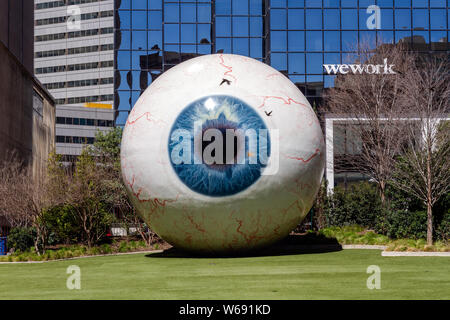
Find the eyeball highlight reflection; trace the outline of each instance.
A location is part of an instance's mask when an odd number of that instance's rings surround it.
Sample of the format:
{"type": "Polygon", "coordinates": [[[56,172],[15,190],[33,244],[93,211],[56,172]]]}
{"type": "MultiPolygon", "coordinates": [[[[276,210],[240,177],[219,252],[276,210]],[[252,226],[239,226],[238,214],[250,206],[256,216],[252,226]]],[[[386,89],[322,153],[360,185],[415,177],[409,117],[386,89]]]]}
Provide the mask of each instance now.
{"type": "Polygon", "coordinates": [[[319,188],[324,168],[324,143],[321,129],[316,116],[305,97],[289,79],[269,66],[253,59],[236,55],[216,54],[191,59],[168,70],[152,83],[141,96],[130,113],[123,133],[121,160],[123,177],[131,200],[144,221],[161,237],[176,247],[192,251],[215,252],[246,250],[270,244],[287,235],[308,213],[319,188]]]}

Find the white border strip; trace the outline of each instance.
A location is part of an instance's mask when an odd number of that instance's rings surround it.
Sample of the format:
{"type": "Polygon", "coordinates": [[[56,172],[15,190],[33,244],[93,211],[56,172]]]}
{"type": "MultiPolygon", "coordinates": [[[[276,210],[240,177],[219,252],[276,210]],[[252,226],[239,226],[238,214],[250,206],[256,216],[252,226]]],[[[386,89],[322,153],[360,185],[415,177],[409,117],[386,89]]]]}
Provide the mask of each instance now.
{"type": "Polygon", "coordinates": [[[385,257],[424,257],[428,256],[437,257],[450,257],[450,252],[426,252],[422,251],[414,252],[409,252],[389,251],[384,251],[380,254],[385,257]]]}

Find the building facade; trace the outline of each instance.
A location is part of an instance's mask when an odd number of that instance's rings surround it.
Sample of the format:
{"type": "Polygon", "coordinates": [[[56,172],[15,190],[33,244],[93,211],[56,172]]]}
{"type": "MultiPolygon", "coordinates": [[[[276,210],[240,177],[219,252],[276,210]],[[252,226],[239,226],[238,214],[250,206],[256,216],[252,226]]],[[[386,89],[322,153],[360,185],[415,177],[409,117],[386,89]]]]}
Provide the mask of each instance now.
{"type": "MultiPolygon", "coordinates": [[[[450,47],[448,42],[450,17],[448,12],[450,0],[218,0],[214,1],[200,0],[175,1],[171,0],[152,0],[140,1],[122,0],[116,2],[115,15],[116,21],[115,68],[115,105],[117,112],[116,125],[124,125],[131,109],[147,86],[162,73],[174,65],[197,55],[223,52],[245,55],[269,64],[289,77],[305,95],[314,108],[320,104],[324,90],[334,85],[335,75],[329,75],[324,69],[323,64],[339,64],[355,61],[358,45],[363,42],[375,46],[380,43],[391,43],[406,42],[417,51],[449,53],[450,47]]],[[[327,168],[327,172],[333,176],[333,185],[344,181],[361,179],[360,175],[346,172],[336,173],[333,168],[327,168]]],[[[336,127],[332,141],[341,141],[345,132],[336,127]]]]}
{"type": "Polygon", "coordinates": [[[114,112],[113,104],[114,52],[114,0],[35,0],[34,68],[36,76],[54,97],[57,105],[56,112],[56,152],[62,155],[65,161],[73,161],[81,152],[83,145],[92,143],[98,130],[103,131],[113,126],[114,112]]]}
{"type": "Polygon", "coordinates": [[[33,3],[25,0],[6,0],[0,2],[0,72],[5,79],[0,84],[0,112],[2,116],[0,120],[0,159],[12,152],[16,153],[24,164],[32,166],[35,177],[39,176],[45,168],[48,152],[54,147],[55,133],[55,101],[51,95],[33,75],[33,3]]]}

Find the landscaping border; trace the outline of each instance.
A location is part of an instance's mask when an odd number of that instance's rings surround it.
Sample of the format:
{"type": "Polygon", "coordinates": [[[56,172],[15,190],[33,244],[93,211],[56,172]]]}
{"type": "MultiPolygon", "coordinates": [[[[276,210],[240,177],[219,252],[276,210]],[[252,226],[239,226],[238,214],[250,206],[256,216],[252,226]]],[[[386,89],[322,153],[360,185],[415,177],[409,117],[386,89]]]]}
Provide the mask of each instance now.
{"type": "Polygon", "coordinates": [[[347,245],[342,245],[342,248],[345,249],[367,249],[380,250],[384,250],[388,247],[384,245],[367,245],[353,244],[349,245],[349,244],[347,245]]]}
{"type": "Polygon", "coordinates": [[[450,257],[450,252],[432,252],[418,251],[414,252],[392,251],[382,251],[381,255],[384,257],[424,257],[428,256],[437,257],[450,257]]]}
{"type": "MultiPolygon", "coordinates": [[[[347,244],[348,245],[341,245],[341,248],[345,250],[359,249],[366,250],[384,250],[381,252],[381,256],[386,257],[424,257],[428,256],[437,257],[450,257],[450,252],[436,252],[414,251],[415,252],[407,251],[385,251],[388,246],[378,245],[363,245],[355,244],[351,245],[347,244]]],[[[5,264],[16,264],[39,263],[43,263],[59,261],[66,261],[85,258],[100,257],[111,256],[128,255],[144,253],[160,253],[165,251],[163,250],[146,250],[142,251],[138,251],[122,253],[101,254],[97,255],[88,255],[69,258],[64,259],[60,259],[41,261],[28,261],[6,262],[0,262],[0,265],[5,264]]],[[[308,249],[319,249],[336,248],[336,245],[303,245],[299,248],[308,249]]]]}
{"type": "Polygon", "coordinates": [[[103,254],[95,255],[88,255],[69,258],[61,259],[50,260],[40,261],[26,261],[6,262],[0,262],[0,266],[2,264],[13,264],[34,263],[42,263],[58,261],[65,261],[78,259],[82,258],[103,257],[108,256],[129,255],[143,253],[160,253],[164,251],[165,250],[145,250],[143,251],[139,251],[120,253],[103,254]]]}

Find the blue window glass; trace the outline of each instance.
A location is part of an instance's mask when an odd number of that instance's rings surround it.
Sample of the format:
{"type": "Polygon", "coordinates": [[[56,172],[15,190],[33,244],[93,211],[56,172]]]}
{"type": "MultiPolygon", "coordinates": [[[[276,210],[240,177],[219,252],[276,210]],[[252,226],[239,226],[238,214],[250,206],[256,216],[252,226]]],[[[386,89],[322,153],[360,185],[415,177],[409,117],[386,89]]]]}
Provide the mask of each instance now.
{"type": "Polygon", "coordinates": [[[409,31],[396,31],[395,34],[395,40],[397,44],[400,40],[405,40],[405,38],[410,38],[411,36],[411,32],[409,31]]]}
{"type": "Polygon", "coordinates": [[[384,29],[393,29],[393,9],[381,9],[381,28],[384,29]]]}
{"type": "Polygon", "coordinates": [[[322,54],[320,53],[307,53],[306,56],[306,72],[309,74],[322,74],[323,72],[323,67],[322,54]]]}
{"type": "Polygon", "coordinates": [[[197,51],[197,46],[195,45],[181,45],[181,52],[186,53],[196,53],[197,51]]]}
{"type": "Polygon", "coordinates": [[[426,8],[428,7],[428,0],[413,0],[412,4],[414,8],[415,7],[419,7],[426,8]]]}
{"type": "Polygon", "coordinates": [[[271,29],[286,29],[286,10],[282,9],[272,9],[270,12],[270,19],[271,29]]]}
{"type": "Polygon", "coordinates": [[[322,32],[320,31],[306,31],[306,50],[309,51],[322,51],[322,32]]]}
{"type": "Polygon", "coordinates": [[[430,12],[430,21],[431,29],[445,29],[446,27],[446,10],[444,9],[431,9],[430,12]]]}
{"type": "Polygon", "coordinates": [[[198,22],[203,23],[207,23],[211,22],[211,5],[209,4],[203,4],[199,3],[197,8],[197,12],[198,16],[197,15],[198,21],[198,22]]]}
{"type": "Polygon", "coordinates": [[[196,8],[195,4],[191,3],[187,3],[185,4],[181,4],[181,22],[196,22],[196,8]]]}
{"type": "Polygon", "coordinates": [[[288,31],[288,50],[291,51],[304,51],[305,39],[304,31],[288,31]]]}
{"type": "Polygon", "coordinates": [[[304,10],[302,9],[289,9],[288,12],[288,28],[291,30],[300,29],[304,29],[304,10]]]}
{"type": "Polygon", "coordinates": [[[304,6],[304,0],[289,0],[287,1],[288,3],[288,7],[291,8],[303,8],[304,6]]]}
{"type": "Polygon", "coordinates": [[[196,25],[194,24],[182,24],[181,27],[181,42],[184,43],[196,43],[196,25]]]}
{"type": "Polygon", "coordinates": [[[307,9],[306,12],[306,29],[321,29],[322,27],[322,10],[316,9],[307,9]]]}
{"type": "Polygon", "coordinates": [[[439,8],[444,8],[446,7],[445,0],[430,0],[430,7],[432,8],[441,7],[439,8]]]}
{"type": "Polygon", "coordinates": [[[211,52],[212,48],[211,50],[211,45],[203,44],[198,46],[198,53],[201,54],[211,54],[212,50],[211,52]]]}
{"type": "Polygon", "coordinates": [[[323,0],[323,4],[325,8],[338,8],[339,6],[339,1],[331,0],[323,0]]]}
{"type": "Polygon", "coordinates": [[[359,0],[359,7],[362,8],[366,9],[370,6],[375,4],[375,1],[371,0],[359,0]]]}
{"type": "Polygon", "coordinates": [[[263,54],[263,50],[262,41],[261,39],[257,39],[254,38],[250,39],[250,56],[254,58],[262,58],[263,54]]]}
{"type": "Polygon", "coordinates": [[[197,32],[198,36],[197,41],[204,44],[209,43],[211,43],[211,25],[207,24],[198,24],[197,27],[197,32]]]}
{"type": "Polygon", "coordinates": [[[358,35],[357,31],[342,31],[342,51],[353,51],[357,50],[356,44],[357,44],[358,39],[358,35]]]}
{"type": "Polygon", "coordinates": [[[340,53],[325,53],[324,56],[324,64],[340,64],[340,53]]]}
{"type": "Polygon", "coordinates": [[[262,18],[258,17],[250,17],[250,36],[255,37],[261,37],[263,33],[263,25],[262,18]]]}
{"type": "Polygon", "coordinates": [[[327,51],[339,51],[340,49],[340,33],[337,31],[325,31],[324,34],[324,46],[325,46],[324,50],[327,51]]]}
{"type": "Polygon", "coordinates": [[[164,29],[164,42],[167,43],[178,43],[179,41],[179,25],[177,24],[165,24],[164,29]]]}
{"type": "Polygon", "coordinates": [[[230,37],[231,35],[231,18],[229,17],[216,17],[216,35],[222,37],[220,36],[230,37]]]}
{"type": "Polygon", "coordinates": [[[164,21],[167,22],[179,22],[179,8],[178,4],[174,3],[166,3],[164,7],[164,21]]]}
{"type": "Polygon", "coordinates": [[[287,41],[286,36],[287,38],[287,32],[285,31],[272,31],[271,36],[271,42],[270,40],[271,46],[271,50],[274,51],[287,51],[287,41]]]}
{"type": "Polygon", "coordinates": [[[288,73],[291,74],[304,74],[305,72],[305,54],[301,53],[290,53],[288,56],[288,73]]]}
{"type": "Polygon", "coordinates": [[[132,1],[132,9],[145,10],[147,9],[147,2],[145,1],[132,1]]]}
{"type": "MultiPolygon", "coordinates": [[[[130,53],[129,51],[118,51],[117,56],[117,63],[118,69],[122,69],[125,70],[129,69],[131,60],[130,53]]],[[[125,79],[127,78],[122,78],[125,79]]]]}
{"type": "Polygon", "coordinates": [[[416,9],[414,10],[413,11],[413,28],[417,30],[418,28],[427,29],[428,29],[429,25],[428,24],[428,10],[424,9],[416,9]]]}
{"type": "Polygon", "coordinates": [[[162,12],[160,11],[149,11],[148,16],[148,20],[149,28],[152,29],[161,29],[162,25],[162,12]]]}
{"type": "Polygon", "coordinates": [[[263,2],[259,0],[250,0],[250,14],[253,15],[262,15],[263,9],[263,5],[262,7],[263,2]]]}
{"type": "Polygon", "coordinates": [[[411,5],[411,0],[395,0],[395,7],[398,8],[409,8],[411,5]]]}
{"type": "Polygon", "coordinates": [[[411,10],[409,9],[396,9],[395,12],[395,28],[398,29],[410,29],[411,27],[411,10]]]}
{"type": "Polygon", "coordinates": [[[236,0],[232,0],[232,14],[235,15],[248,15],[248,1],[236,0]]]}
{"type": "Polygon", "coordinates": [[[341,12],[342,18],[342,29],[357,29],[358,24],[357,23],[358,15],[357,17],[358,12],[357,9],[342,9],[342,14],[341,12]]]}
{"type": "Polygon", "coordinates": [[[131,35],[130,31],[121,31],[121,38],[120,49],[130,49],[131,47],[131,35]]]}
{"type": "Polygon", "coordinates": [[[147,15],[146,11],[132,11],[132,28],[135,29],[146,29],[147,27],[147,15]]]}
{"type": "Polygon", "coordinates": [[[443,50],[446,50],[445,45],[448,42],[446,38],[446,32],[444,31],[432,31],[431,34],[431,42],[434,43],[440,43],[444,45],[445,46],[441,46],[441,49],[438,50],[442,50],[442,48],[444,48],[443,50]]]}
{"type": "Polygon", "coordinates": [[[278,70],[287,70],[287,55],[283,53],[272,53],[271,56],[271,66],[278,70]]]}
{"type": "Polygon", "coordinates": [[[231,0],[216,0],[215,4],[215,8],[216,14],[221,15],[230,15],[231,13],[231,0]]]}
{"type": "Polygon", "coordinates": [[[320,8],[322,6],[321,1],[313,0],[305,0],[305,6],[308,8],[320,8]]]}
{"type": "Polygon", "coordinates": [[[359,34],[359,40],[363,48],[367,48],[374,49],[376,48],[377,41],[376,36],[376,31],[360,31],[359,34]]]}
{"type": "Polygon", "coordinates": [[[357,0],[341,0],[341,6],[344,8],[356,8],[357,6],[357,0]]]}
{"type": "Polygon", "coordinates": [[[135,50],[147,50],[147,32],[145,31],[141,31],[135,30],[134,32],[133,30],[132,45],[132,49],[135,50]]]}
{"type": "Polygon", "coordinates": [[[379,42],[386,43],[394,43],[394,38],[393,31],[377,31],[377,37],[379,42]]]}
{"type": "MultiPolygon", "coordinates": [[[[162,0],[148,0],[148,8],[151,9],[162,9],[162,0]]],[[[132,0],[128,0],[130,1],[132,0]]]]}
{"type": "Polygon", "coordinates": [[[133,0],[124,0],[122,1],[121,1],[120,5],[120,9],[131,9],[131,1],[133,0]]]}
{"type": "Polygon", "coordinates": [[[323,23],[324,25],[324,29],[339,29],[340,27],[340,14],[339,10],[335,9],[324,9],[324,19],[323,23]]]}
{"type": "Polygon", "coordinates": [[[393,0],[378,0],[377,2],[380,7],[393,7],[393,0]]]}
{"type": "Polygon", "coordinates": [[[118,12],[120,23],[121,30],[122,29],[130,29],[131,27],[131,12],[129,11],[119,10],[118,12]]]}
{"type": "Polygon", "coordinates": [[[148,34],[148,48],[152,50],[162,49],[162,31],[149,31],[148,34]]]}
{"type": "Polygon", "coordinates": [[[219,50],[223,50],[224,53],[232,53],[232,48],[231,39],[229,38],[216,38],[216,48],[219,52],[219,50]]]}
{"type": "Polygon", "coordinates": [[[233,26],[232,24],[233,32],[233,36],[242,37],[248,37],[249,33],[249,22],[248,17],[233,17],[232,22],[233,20],[233,26]]]}
{"type": "Polygon", "coordinates": [[[233,38],[233,53],[241,55],[249,56],[249,42],[247,38],[233,38]]]}
{"type": "Polygon", "coordinates": [[[248,18],[246,17],[233,17],[233,36],[238,37],[248,37],[248,18]]]}
{"type": "Polygon", "coordinates": [[[279,7],[277,8],[285,8],[286,6],[286,0],[270,0],[270,6],[275,8],[279,7]]]}

